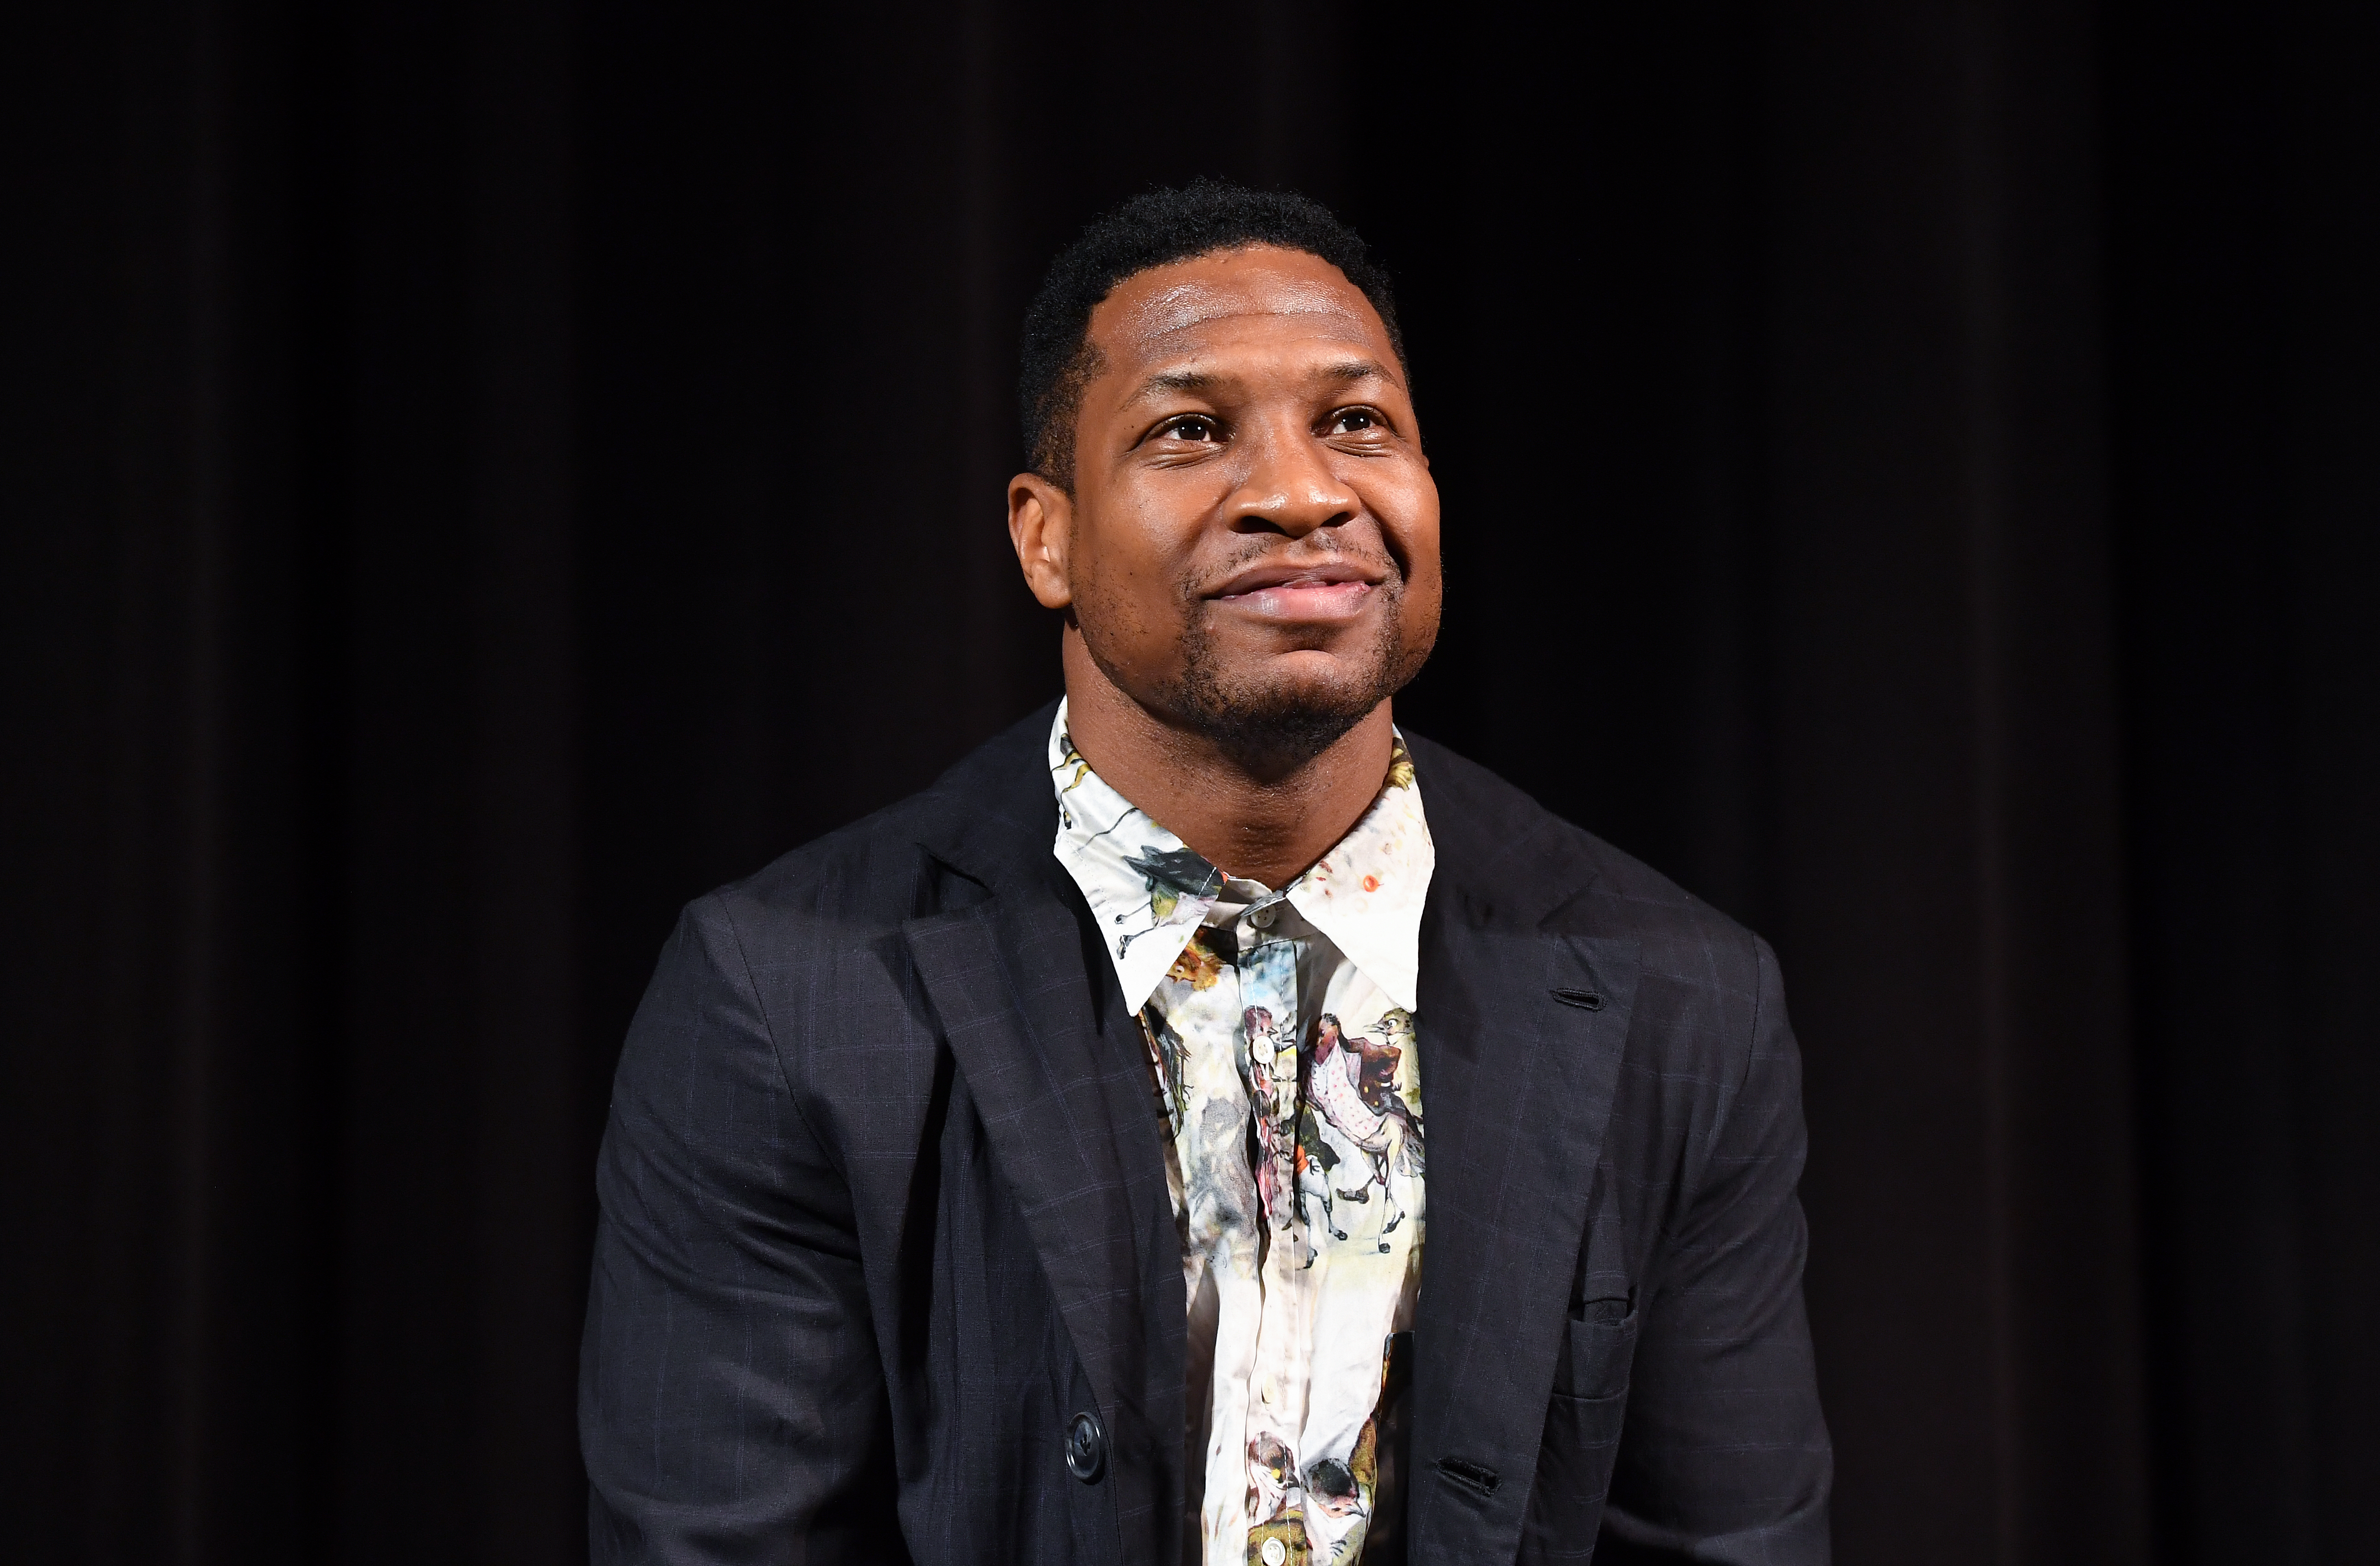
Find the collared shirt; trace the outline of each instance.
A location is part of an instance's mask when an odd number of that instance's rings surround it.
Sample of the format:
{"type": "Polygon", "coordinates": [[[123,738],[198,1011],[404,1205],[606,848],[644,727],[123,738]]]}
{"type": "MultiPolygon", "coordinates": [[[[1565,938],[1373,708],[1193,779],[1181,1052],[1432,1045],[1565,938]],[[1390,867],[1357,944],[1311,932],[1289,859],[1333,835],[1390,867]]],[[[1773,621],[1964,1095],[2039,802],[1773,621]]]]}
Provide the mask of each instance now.
{"type": "Polygon", "coordinates": [[[1400,736],[1380,792],[1364,816],[1320,860],[1280,892],[1224,874],[1102,782],[1073,747],[1062,703],[1048,747],[1060,819],[1054,852],[1082,890],[1104,935],[1127,1004],[1138,1012],[1168,1137],[1168,1172],[1189,1303],[1189,1402],[1201,1560],[1208,1566],[1346,1566],[1359,1556],[1375,1497],[1376,1430],[1386,1338],[1408,1326],[1418,1284],[1424,1224],[1424,1144],[1415,1030],[1419,922],[1435,856],[1413,771],[1400,736]]]}

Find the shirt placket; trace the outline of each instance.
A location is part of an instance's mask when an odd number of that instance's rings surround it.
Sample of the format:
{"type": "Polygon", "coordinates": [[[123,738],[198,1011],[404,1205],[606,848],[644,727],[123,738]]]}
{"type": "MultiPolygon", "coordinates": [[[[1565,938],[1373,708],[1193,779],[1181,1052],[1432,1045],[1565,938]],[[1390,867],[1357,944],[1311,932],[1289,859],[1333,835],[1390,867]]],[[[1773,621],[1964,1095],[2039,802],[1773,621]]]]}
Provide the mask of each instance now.
{"type": "MultiPolygon", "coordinates": [[[[1292,1153],[1298,1104],[1297,1043],[1306,1027],[1297,987],[1303,942],[1272,932],[1285,904],[1278,898],[1253,906],[1242,919],[1244,945],[1237,965],[1245,1020],[1260,1010],[1273,1020],[1269,1030],[1243,1026],[1243,1072],[1249,1081],[1251,1101],[1261,1118],[1255,1142],[1266,1207],[1267,1243],[1262,1265],[1263,1293],[1248,1440],[1267,1433],[1303,1462],[1299,1445],[1308,1395],[1308,1351],[1317,1276],[1302,1268],[1305,1237],[1294,1217],[1295,1193],[1292,1153]]],[[[1300,1511],[1300,1494],[1286,1497],[1290,1512],[1300,1511]]]]}

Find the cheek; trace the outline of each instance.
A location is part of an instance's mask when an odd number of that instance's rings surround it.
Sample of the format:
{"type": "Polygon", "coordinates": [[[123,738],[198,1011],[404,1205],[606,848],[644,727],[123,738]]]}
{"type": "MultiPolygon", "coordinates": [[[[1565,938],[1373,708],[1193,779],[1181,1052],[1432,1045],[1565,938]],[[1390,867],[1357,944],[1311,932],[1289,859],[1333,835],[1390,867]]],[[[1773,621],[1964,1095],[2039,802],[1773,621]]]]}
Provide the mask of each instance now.
{"type": "Polygon", "coordinates": [[[1427,468],[1420,468],[1380,495],[1376,513],[1381,519],[1390,545],[1405,571],[1409,595],[1436,601],[1440,589],[1440,536],[1439,494],[1427,468]]]}
{"type": "Polygon", "coordinates": [[[1102,506],[1100,516],[1077,532],[1075,576],[1078,614],[1086,631],[1110,656],[1138,661],[1178,645],[1184,623],[1184,585],[1190,563],[1174,545],[1161,509],[1131,504],[1131,496],[1124,504],[1102,506]]]}

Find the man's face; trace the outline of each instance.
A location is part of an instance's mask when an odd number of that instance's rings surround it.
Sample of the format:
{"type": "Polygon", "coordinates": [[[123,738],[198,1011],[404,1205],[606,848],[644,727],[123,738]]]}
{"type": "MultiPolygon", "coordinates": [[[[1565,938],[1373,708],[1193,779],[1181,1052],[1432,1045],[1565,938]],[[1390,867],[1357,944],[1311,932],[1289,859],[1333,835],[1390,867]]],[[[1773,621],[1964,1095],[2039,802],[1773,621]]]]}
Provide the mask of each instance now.
{"type": "Polygon", "coordinates": [[[1093,312],[1088,338],[1098,356],[1076,423],[1073,495],[1025,475],[1011,487],[1012,530],[1035,593],[1049,607],[1072,607],[1071,624],[1100,674],[1151,712],[1252,753],[1318,752],[1418,671],[1434,640],[1439,617],[1439,505],[1403,376],[1378,312],[1334,266],[1305,253],[1255,246],[1160,267],[1127,279],[1093,312]]]}

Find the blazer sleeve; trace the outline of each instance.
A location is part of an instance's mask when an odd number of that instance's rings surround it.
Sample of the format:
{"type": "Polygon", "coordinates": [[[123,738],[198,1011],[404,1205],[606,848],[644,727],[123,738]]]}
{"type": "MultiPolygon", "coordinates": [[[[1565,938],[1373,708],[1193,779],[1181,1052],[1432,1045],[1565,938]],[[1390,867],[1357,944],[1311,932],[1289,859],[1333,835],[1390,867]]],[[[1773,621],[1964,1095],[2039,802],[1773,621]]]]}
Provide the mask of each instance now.
{"type": "Polygon", "coordinates": [[[793,1562],[898,1558],[886,1392],[866,1300],[848,1184],[827,1147],[811,1133],[793,1095],[726,908],[716,896],[692,904],[681,918],[631,1026],[618,1069],[598,1168],[599,1217],[580,1371],[579,1431],[590,1487],[590,1555],[597,1563],[793,1562]]]}
{"type": "Polygon", "coordinates": [[[1687,1561],[1767,1566],[1822,1566],[1829,1555],[1828,1507],[1832,1474],[1831,1448],[1820,1408],[1802,1286],[1807,1232],[1796,1192],[1806,1151],[1798,1058],[1773,952],[1755,939],[1757,1008],[1738,1088],[1721,1101],[1710,1147],[1691,1197],[1658,1243],[1616,1463],[1597,1562],[1687,1561]]]}

